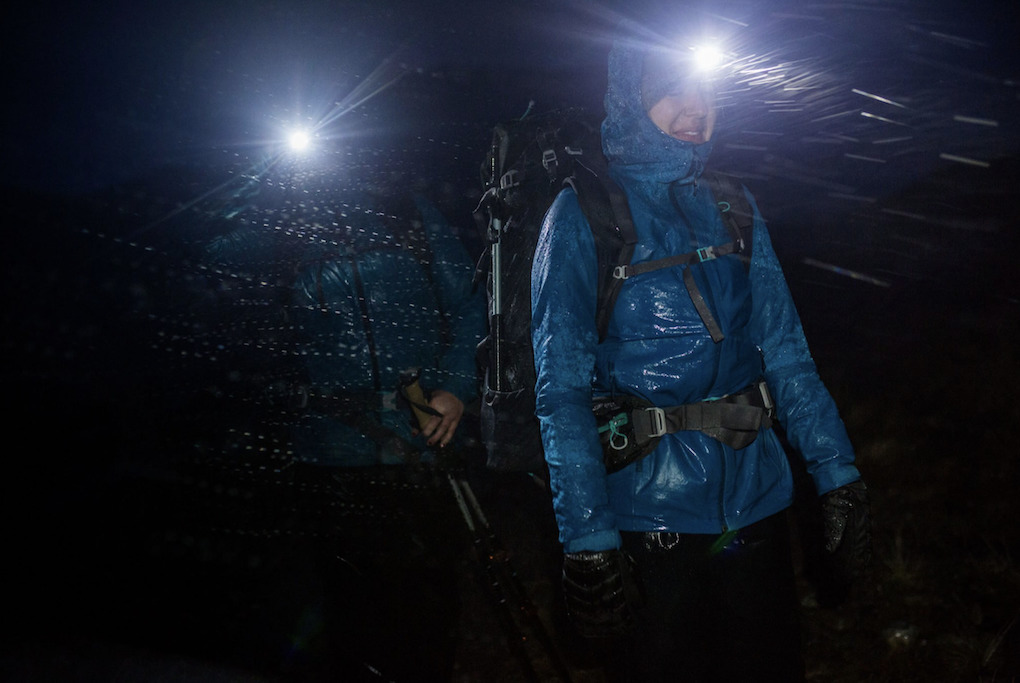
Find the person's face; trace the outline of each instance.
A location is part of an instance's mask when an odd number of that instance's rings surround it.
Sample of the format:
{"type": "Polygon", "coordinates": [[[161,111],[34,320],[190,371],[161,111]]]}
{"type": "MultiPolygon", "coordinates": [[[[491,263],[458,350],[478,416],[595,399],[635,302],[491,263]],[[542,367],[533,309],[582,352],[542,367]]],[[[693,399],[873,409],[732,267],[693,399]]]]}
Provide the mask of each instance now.
{"type": "Polygon", "coordinates": [[[684,92],[665,96],[650,108],[648,115],[657,127],[676,139],[695,144],[705,143],[711,138],[716,118],[714,99],[709,89],[699,84],[692,84],[684,92]]]}

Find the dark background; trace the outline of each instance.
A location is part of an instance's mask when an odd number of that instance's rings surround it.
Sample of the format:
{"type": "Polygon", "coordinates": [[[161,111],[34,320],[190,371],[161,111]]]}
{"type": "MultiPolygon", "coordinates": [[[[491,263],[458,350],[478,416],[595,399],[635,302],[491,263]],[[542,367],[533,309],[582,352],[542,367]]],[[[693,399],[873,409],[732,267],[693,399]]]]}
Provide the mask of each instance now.
{"type": "Polygon", "coordinates": [[[712,164],[744,178],[766,216],[823,377],[840,404],[876,501],[877,592],[845,612],[812,611],[807,624],[815,680],[1003,680],[1020,597],[1015,519],[1018,303],[1017,275],[1018,21],[1013,2],[879,2],[589,3],[237,2],[41,3],[5,22],[2,190],[6,208],[3,367],[9,402],[4,528],[15,579],[6,585],[14,638],[3,664],[16,680],[45,680],[48,660],[80,673],[96,667],[96,652],[81,650],[92,635],[118,645],[102,656],[103,667],[143,648],[166,667],[205,639],[204,661],[246,661],[216,648],[216,620],[171,620],[173,604],[221,605],[217,591],[255,552],[223,540],[223,530],[278,529],[282,522],[253,501],[288,461],[285,436],[253,408],[242,387],[288,371],[280,321],[264,311],[286,269],[218,270],[201,261],[201,248],[222,226],[207,221],[251,172],[276,159],[275,175],[300,193],[302,178],[326,179],[340,190],[397,173],[429,188],[475,257],[484,246],[471,212],[481,191],[477,173],[497,121],[567,105],[601,108],[609,37],[619,34],[660,42],[696,25],[725,38],[741,68],[726,86],[712,164]],[[316,129],[312,152],[288,155],[283,139],[295,124],[316,129]],[[180,623],[196,635],[179,638],[180,623]]]}

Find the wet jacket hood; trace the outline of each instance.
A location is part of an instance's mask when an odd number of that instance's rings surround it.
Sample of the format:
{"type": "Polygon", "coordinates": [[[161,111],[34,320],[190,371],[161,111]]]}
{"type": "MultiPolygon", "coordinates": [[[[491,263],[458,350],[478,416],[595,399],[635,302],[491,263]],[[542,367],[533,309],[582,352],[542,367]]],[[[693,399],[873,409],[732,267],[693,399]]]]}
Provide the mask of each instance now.
{"type": "Polygon", "coordinates": [[[697,145],[675,139],[658,128],[650,119],[642,103],[641,86],[646,53],[637,47],[617,42],[609,54],[608,86],[605,101],[606,117],[602,125],[602,139],[603,149],[615,176],[665,184],[693,182],[701,176],[712,147],[712,141],[697,145]]]}

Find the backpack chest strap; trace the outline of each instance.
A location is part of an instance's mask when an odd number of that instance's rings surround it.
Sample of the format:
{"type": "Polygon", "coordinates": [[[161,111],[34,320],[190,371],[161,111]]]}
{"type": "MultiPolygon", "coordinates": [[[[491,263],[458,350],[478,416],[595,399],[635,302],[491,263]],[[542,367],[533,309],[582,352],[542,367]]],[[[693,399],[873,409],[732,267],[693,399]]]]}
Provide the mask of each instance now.
{"type": "Polygon", "coordinates": [[[613,277],[617,279],[625,280],[631,277],[666,268],[710,261],[728,255],[742,252],[744,247],[743,239],[722,245],[699,248],[695,251],[654,260],[635,264],[621,265],[614,268],[613,277]]]}
{"type": "MultiPolygon", "coordinates": [[[[744,248],[744,241],[740,239],[723,245],[703,247],[695,251],[631,265],[621,265],[614,268],[613,277],[621,281],[633,276],[680,265],[704,263],[731,254],[741,253],[744,248]]],[[[724,339],[724,334],[696,283],[692,272],[689,267],[683,273],[684,284],[698,313],[714,342],[718,343],[724,339]]]]}

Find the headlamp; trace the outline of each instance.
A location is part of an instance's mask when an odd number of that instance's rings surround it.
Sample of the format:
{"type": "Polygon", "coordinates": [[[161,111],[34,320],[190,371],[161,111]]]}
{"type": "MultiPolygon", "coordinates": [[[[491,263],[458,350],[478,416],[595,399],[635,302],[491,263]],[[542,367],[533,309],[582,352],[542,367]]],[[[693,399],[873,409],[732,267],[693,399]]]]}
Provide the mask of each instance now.
{"type": "Polygon", "coordinates": [[[311,138],[308,132],[302,129],[298,129],[291,132],[288,136],[287,142],[290,149],[295,152],[305,152],[309,147],[311,142],[311,138]]]}
{"type": "Polygon", "coordinates": [[[681,94],[693,86],[702,86],[713,81],[726,62],[726,54],[718,43],[706,41],[694,45],[688,44],[668,50],[654,51],[647,56],[644,64],[641,89],[642,100],[646,111],[664,96],[681,94]]]}
{"type": "Polygon", "coordinates": [[[723,63],[726,56],[718,44],[705,42],[690,48],[691,52],[691,57],[692,71],[703,76],[711,73],[719,69],[723,63]]]}

